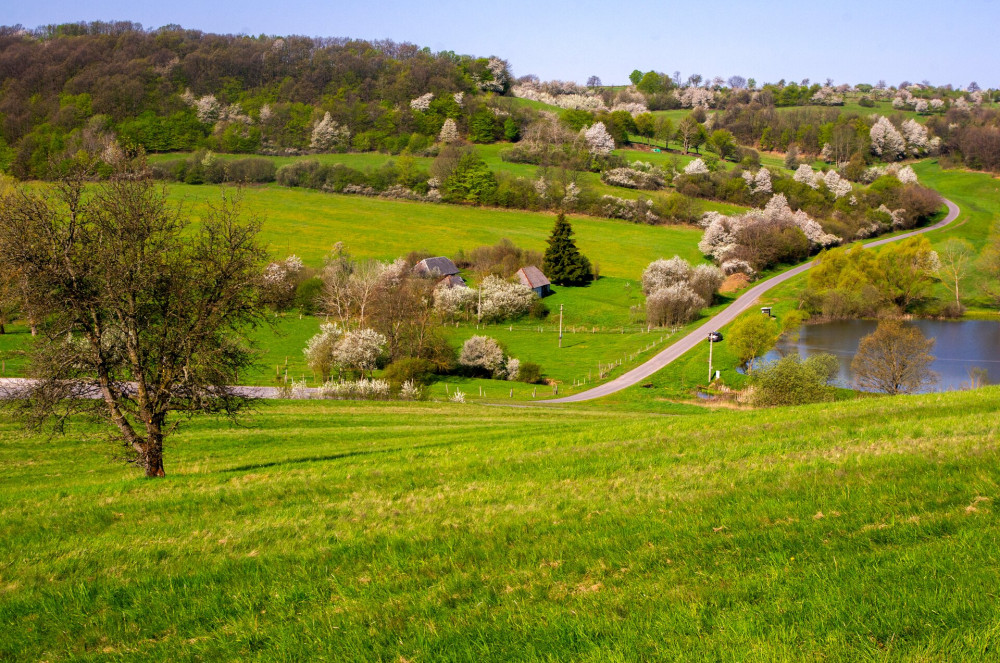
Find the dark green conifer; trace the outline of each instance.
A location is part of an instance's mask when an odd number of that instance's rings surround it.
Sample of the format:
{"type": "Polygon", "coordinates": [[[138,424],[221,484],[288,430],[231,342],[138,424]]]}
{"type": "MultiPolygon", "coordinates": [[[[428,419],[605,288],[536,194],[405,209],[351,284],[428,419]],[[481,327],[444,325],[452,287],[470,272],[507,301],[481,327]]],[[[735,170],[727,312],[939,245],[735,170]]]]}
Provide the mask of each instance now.
{"type": "Polygon", "coordinates": [[[557,285],[574,286],[584,285],[593,280],[593,273],[590,261],[580,252],[572,238],[573,230],[564,215],[560,212],[549,239],[542,266],[542,270],[551,282],[557,285]]]}

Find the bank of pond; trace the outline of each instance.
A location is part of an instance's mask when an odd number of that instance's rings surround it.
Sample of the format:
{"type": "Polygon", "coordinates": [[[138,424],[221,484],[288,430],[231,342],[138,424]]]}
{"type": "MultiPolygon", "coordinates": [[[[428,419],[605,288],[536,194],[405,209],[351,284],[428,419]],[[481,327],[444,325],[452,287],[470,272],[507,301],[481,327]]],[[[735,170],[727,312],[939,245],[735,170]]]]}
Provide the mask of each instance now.
{"type": "MultiPolygon", "coordinates": [[[[985,384],[1000,384],[1000,320],[964,320],[954,321],[917,319],[910,322],[928,338],[936,339],[932,352],[934,359],[930,367],[938,376],[937,382],[923,389],[922,393],[963,389],[985,384]]],[[[851,362],[862,338],[875,330],[878,323],[874,320],[838,320],[804,325],[797,330],[783,335],[774,348],[759,360],[764,363],[797,353],[803,359],[821,353],[833,355],[840,361],[835,385],[852,389],[855,384],[855,376],[851,369],[851,362]]]]}

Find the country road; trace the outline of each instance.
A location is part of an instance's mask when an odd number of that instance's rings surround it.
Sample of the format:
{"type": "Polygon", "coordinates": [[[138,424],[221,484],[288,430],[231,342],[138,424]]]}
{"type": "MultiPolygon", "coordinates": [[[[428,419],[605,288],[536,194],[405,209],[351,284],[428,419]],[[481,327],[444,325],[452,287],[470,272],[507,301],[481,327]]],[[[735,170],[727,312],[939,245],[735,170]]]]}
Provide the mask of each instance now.
{"type": "MultiPolygon", "coordinates": [[[[816,261],[810,261],[757,284],[739,297],[735,301],[698,328],[666,348],[645,362],[610,381],[583,392],[564,397],[536,402],[543,403],[570,403],[591,400],[612,394],[639,383],[671,363],[699,344],[706,341],[707,332],[720,329],[753,306],[764,293],[776,286],[806,271],[814,265],[816,261]]],[[[933,225],[895,236],[866,243],[865,248],[878,246],[942,228],[954,221],[960,213],[959,206],[947,199],[942,199],[949,211],[943,220],[933,225]]]]}

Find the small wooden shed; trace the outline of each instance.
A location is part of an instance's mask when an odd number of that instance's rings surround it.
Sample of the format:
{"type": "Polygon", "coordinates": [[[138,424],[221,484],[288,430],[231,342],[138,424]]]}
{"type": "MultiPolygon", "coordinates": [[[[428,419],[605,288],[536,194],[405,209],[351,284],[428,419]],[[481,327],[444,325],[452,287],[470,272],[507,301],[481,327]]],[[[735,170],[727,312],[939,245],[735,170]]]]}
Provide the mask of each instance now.
{"type": "Polygon", "coordinates": [[[548,296],[551,292],[551,285],[549,280],[536,266],[526,266],[517,271],[517,276],[521,283],[530,288],[541,297],[548,296]]]}

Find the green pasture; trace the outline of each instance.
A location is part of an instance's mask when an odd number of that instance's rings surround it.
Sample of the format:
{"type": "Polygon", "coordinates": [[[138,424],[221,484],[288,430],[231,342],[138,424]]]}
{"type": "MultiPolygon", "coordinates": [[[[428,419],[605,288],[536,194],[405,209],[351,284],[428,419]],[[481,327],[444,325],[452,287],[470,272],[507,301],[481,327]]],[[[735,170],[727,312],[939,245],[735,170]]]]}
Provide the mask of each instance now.
{"type": "Polygon", "coordinates": [[[242,428],[208,418],[191,422],[167,442],[165,480],[143,480],[137,470],[110,458],[119,452],[79,421],[66,437],[25,436],[3,420],[0,431],[0,660],[194,660],[489,661],[724,660],[989,660],[997,644],[1000,527],[995,516],[1000,464],[995,416],[1000,388],[972,391],[747,412],[711,411],[681,418],[587,408],[505,408],[474,405],[295,402],[267,404],[242,428]]]}

